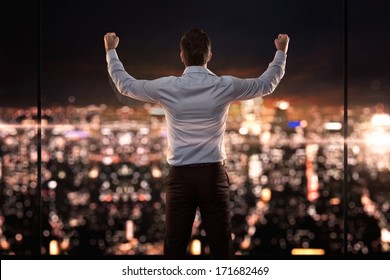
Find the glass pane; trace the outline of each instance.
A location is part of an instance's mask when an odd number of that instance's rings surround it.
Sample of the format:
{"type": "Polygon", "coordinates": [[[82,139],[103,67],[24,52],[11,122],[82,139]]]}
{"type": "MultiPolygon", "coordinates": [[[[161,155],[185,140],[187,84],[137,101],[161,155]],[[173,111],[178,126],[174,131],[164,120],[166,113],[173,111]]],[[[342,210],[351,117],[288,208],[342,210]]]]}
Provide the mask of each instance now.
{"type": "Polygon", "coordinates": [[[349,127],[350,131],[349,142],[349,168],[351,197],[349,207],[348,225],[349,229],[349,253],[355,255],[390,255],[390,188],[390,100],[389,93],[390,87],[389,82],[390,72],[387,64],[390,60],[390,56],[387,47],[388,38],[382,35],[387,32],[389,21],[385,11],[386,1],[376,1],[372,3],[360,1],[350,1],[349,59],[349,70],[350,74],[349,89],[349,127]],[[377,38],[382,38],[378,43],[377,38]]]}
{"type": "MultiPolygon", "coordinates": [[[[167,147],[166,128],[163,113],[160,107],[116,97],[108,81],[102,36],[108,31],[115,31],[121,39],[118,53],[128,72],[139,79],[152,79],[168,75],[181,76],[184,68],[179,59],[179,41],[183,33],[192,26],[201,26],[210,35],[213,46],[213,58],[207,67],[218,75],[232,75],[243,78],[251,78],[261,75],[273,58],[275,51],[273,40],[280,33],[289,33],[291,41],[287,62],[287,73],[273,95],[230,105],[225,142],[228,158],[225,166],[230,177],[234,250],[237,255],[263,256],[267,255],[286,256],[293,254],[322,254],[335,255],[342,253],[342,234],[343,138],[342,134],[343,70],[343,16],[342,3],[316,3],[312,1],[279,4],[248,1],[221,5],[208,1],[206,11],[202,5],[189,4],[184,7],[180,1],[173,10],[162,2],[150,10],[146,3],[131,4],[132,13],[129,17],[129,7],[123,4],[117,7],[115,16],[107,16],[106,5],[96,4],[92,11],[89,6],[77,5],[77,11],[69,1],[59,9],[52,2],[44,4],[44,112],[47,122],[44,132],[42,156],[43,184],[43,254],[161,254],[163,246],[165,210],[165,196],[164,179],[167,174],[166,151],[167,147]]],[[[201,218],[198,212],[195,219],[188,251],[189,255],[210,254],[201,218]]]]}
{"type": "Polygon", "coordinates": [[[22,10],[14,4],[7,3],[3,10],[7,12],[7,17],[2,16],[1,28],[3,36],[0,52],[1,65],[0,90],[0,199],[1,203],[0,212],[0,254],[11,255],[36,255],[40,254],[39,241],[39,208],[37,177],[37,83],[38,41],[38,15],[29,11],[37,11],[36,3],[27,3],[22,10]]]}

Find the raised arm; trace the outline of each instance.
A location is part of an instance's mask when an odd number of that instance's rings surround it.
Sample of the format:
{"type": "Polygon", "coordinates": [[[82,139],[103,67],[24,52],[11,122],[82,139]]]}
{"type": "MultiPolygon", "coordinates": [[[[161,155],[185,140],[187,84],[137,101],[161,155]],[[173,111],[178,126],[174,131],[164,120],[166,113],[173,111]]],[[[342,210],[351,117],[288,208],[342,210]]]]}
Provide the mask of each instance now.
{"type": "Polygon", "coordinates": [[[107,33],[104,37],[104,42],[106,53],[106,58],[107,62],[108,72],[115,86],[118,90],[120,94],[138,100],[146,102],[157,103],[158,101],[158,96],[156,90],[150,90],[152,83],[146,80],[138,80],[133,77],[126,72],[123,65],[119,59],[116,50],[119,44],[119,37],[114,33],[107,33]]]}
{"type": "Polygon", "coordinates": [[[272,93],[275,89],[285,74],[285,70],[288,47],[290,38],[285,34],[279,34],[277,38],[274,40],[275,46],[277,50],[275,56],[273,60],[269,65],[266,71],[258,78],[246,79],[233,78],[233,85],[234,89],[233,94],[233,99],[238,100],[246,100],[265,95],[272,93]]]}

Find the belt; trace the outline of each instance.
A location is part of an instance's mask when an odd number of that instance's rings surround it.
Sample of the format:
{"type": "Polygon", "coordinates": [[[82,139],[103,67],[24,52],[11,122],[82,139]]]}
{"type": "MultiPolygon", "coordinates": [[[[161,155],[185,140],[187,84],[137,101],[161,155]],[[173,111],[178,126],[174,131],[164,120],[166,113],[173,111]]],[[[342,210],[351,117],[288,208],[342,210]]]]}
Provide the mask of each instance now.
{"type": "Polygon", "coordinates": [[[219,166],[223,166],[225,165],[224,161],[220,162],[205,163],[193,164],[192,164],[176,166],[171,166],[169,167],[180,168],[187,168],[198,167],[202,167],[219,166]]]}

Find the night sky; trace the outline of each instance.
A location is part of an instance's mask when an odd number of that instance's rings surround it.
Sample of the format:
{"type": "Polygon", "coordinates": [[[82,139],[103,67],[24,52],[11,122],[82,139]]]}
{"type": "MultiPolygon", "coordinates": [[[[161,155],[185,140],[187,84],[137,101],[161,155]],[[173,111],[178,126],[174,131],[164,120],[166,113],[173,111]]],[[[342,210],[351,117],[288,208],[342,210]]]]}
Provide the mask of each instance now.
{"type": "MultiPolygon", "coordinates": [[[[108,80],[103,39],[106,32],[116,32],[121,39],[117,51],[128,72],[138,79],[152,79],[168,75],[181,75],[184,69],[179,57],[179,44],[182,34],[191,27],[203,28],[210,36],[212,42],[213,60],[208,64],[209,69],[218,75],[233,75],[243,78],[257,77],[265,70],[275,53],[274,38],[280,33],[287,33],[291,39],[288,55],[286,75],[270,99],[286,99],[296,106],[326,105],[343,106],[344,69],[343,62],[344,18],[343,1],[261,1],[257,0],[221,1],[49,1],[43,0],[42,15],[42,49],[40,54],[38,47],[38,2],[27,4],[15,1],[3,10],[11,15],[9,19],[2,18],[2,30],[3,38],[0,50],[1,67],[0,94],[0,106],[35,106],[37,98],[38,61],[42,62],[42,106],[69,104],[69,96],[74,97],[75,105],[103,104],[122,106],[113,93],[108,80]]],[[[348,20],[348,65],[349,105],[373,105],[381,101],[389,110],[390,74],[388,64],[390,57],[388,48],[390,41],[388,34],[389,18],[386,14],[385,1],[349,1],[348,20]]]]}

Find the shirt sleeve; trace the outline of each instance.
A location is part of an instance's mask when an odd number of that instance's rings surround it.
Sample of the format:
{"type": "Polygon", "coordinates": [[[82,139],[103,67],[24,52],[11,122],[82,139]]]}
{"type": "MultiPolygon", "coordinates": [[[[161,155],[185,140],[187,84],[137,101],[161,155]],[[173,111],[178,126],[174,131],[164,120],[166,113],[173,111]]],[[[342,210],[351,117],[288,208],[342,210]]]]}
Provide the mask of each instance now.
{"type": "Polygon", "coordinates": [[[287,56],[285,52],[278,50],[275,55],[274,59],[269,65],[267,69],[260,77],[256,78],[246,79],[242,79],[234,77],[232,78],[233,88],[233,99],[238,101],[241,100],[246,100],[266,95],[272,93],[275,89],[283,77],[285,73],[286,60],[287,56]]]}
{"type": "Polygon", "coordinates": [[[121,95],[125,96],[141,101],[153,103],[158,103],[158,93],[154,90],[150,90],[151,86],[150,88],[151,81],[145,80],[138,80],[133,77],[126,72],[123,65],[119,59],[115,49],[112,49],[107,52],[106,57],[107,62],[108,72],[115,86],[121,95]]]}

